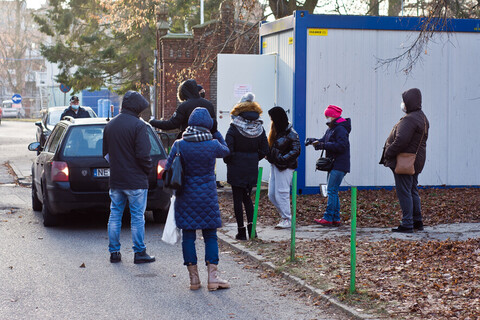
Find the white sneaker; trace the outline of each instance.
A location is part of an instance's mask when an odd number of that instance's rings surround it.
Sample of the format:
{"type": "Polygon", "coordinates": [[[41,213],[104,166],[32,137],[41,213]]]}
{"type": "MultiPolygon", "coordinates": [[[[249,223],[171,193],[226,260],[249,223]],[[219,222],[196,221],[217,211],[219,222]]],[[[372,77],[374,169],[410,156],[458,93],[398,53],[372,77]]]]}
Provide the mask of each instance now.
{"type": "Polygon", "coordinates": [[[291,221],[287,219],[282,219],[279,224],[277,224],[275,228],[280,229],[286,229],[291,228],[291,221]]]}

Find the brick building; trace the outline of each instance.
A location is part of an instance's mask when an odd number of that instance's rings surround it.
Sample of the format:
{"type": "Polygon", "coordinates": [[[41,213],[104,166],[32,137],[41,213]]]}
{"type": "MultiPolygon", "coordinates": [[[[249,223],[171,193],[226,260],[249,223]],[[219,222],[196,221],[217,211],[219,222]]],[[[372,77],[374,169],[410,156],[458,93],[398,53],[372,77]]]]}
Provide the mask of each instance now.
{"type": "Polygon", "coordinates": [[[156,113],[158,118],[169,118],[173,113],[178,105],[177,94],[178,85],[183,81],[193,77],[199,84],[203,86],[206,92],[206,98],[216,106],[216,67],[217,53],[254,54],[258,53],[258,23],[237,18],[244,15],[236,8],[235,2],[226,1],[221,4],[218,19],[205,22],[204,24],[194,26],[190,33],[180,34],[170,33],[168,27],[168,10],[164,7],[158,7],[157,12],[157,80],[156,113]]]}

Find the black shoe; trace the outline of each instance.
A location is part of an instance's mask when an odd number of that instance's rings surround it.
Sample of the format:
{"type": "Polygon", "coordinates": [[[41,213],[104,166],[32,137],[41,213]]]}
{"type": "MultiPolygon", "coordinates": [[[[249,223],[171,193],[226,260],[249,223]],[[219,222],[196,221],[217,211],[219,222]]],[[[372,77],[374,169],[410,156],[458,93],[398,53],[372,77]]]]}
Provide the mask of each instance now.
{"type": "Polygon", "coordinates": [[[145,251],[135,253],[134,258],[134,264],[149,263],[156,261],[154,256],[147,255],[146,250],[143,250],[145,251]]]}
{"type": "Polygon", "coordinates": [[[424,226],[422,221],[416,221],[415,223],[414,221],[413,228],[414,229],[418,231],[422,231],[424,230],[424,226]]]}
{"type": "Polygon", "coordinates": [[[247,240],[246,232],[246,228],[244,227],[239,227],[238,230],[238,232],[235,238],[238,240],[247,240]]]}
{"type": "Polygon", "coordinates": [[[110,256],[110,262],[113,263],[117,263],[121,261],[121,253],[119,252],[112,252],[110,256]]]}
{"type": "Polygon", "coordinates": [[[224,188],[224,186],[219,182],[221,181],[216,181],[216,187],[222,189],[220,188],[224,188]]]}
{"type": "Polygon", "coordinates": [[[401,224],[399,227],[395,228],[392,229],[392,232],[403,233],[413,233],[413,228],[409,228],[403,227],[401,224]]]}

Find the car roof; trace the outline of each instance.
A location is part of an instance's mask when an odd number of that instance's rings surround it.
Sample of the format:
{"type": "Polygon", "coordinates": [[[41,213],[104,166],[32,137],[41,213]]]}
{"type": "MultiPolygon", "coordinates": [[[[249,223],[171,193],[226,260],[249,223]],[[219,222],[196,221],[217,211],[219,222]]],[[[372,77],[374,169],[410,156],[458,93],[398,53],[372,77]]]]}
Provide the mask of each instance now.
{"type": "MultiPolygon", "coordinates": [[[[64,110],[70,106],[54,106],[56,107],[51,107],[42,109],[41,112],[54,111],[60,110],[64,110]]],[[[83,108],[87,110],[94,110],[90,107],[86,106],[80,106],[83,108]]]]}

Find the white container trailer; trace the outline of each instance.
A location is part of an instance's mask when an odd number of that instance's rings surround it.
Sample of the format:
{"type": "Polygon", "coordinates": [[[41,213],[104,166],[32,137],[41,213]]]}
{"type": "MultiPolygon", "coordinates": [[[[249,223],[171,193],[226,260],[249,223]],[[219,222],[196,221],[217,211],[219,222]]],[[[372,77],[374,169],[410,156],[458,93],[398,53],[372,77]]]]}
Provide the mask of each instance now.
{"type": "MultiPolygon", "coordinates": [[[[403,115],[400,107],[402,91],[416,87],[422,91],[423,99],[422,107],[430,122],[429,138],[427,142],[427,161],[423,172],[419,177],[419,184],[427,186],[480,186],[480,137],[478,124],[480,119],[480,20],[452,20],[448,22],[448,32],[440,30],[421,55],[419,62],[406,74],[396,63],[379,68],[379,59],[386,59],[398,56],[417,38],[422,22],[420,18],[314,15],[298,10],[294,15],[272,22],[262,24],[260,28],[260,45],[262,54],[276,55],[276,79],[267,80],[276,82],[276,104],[291,110],[290,116],[303,144],[306,137],[321,137],[327,129],[323,112],[328,104],[338,105],[344,109],[342,116],[352,118],[351,147],[351,172],[346,175],[342,186],[377,187],[386,187],[394,185],[392,171],[378,164],[384,143],[393,126],[403,115]]],[[[326,173],[315,171],[315,163],[320,154],[311,147],[303,147],[298,169],[298,188],[300,193],[318,193],[320,183],[326,183],[326,173]]]]}

